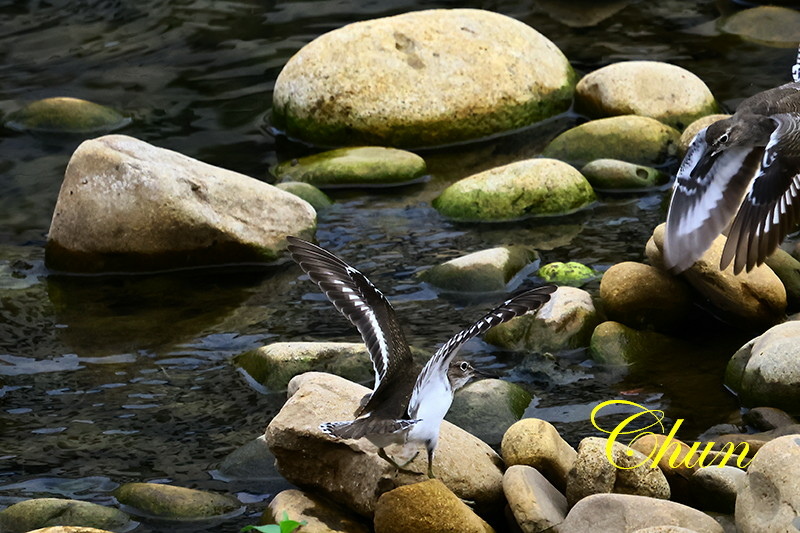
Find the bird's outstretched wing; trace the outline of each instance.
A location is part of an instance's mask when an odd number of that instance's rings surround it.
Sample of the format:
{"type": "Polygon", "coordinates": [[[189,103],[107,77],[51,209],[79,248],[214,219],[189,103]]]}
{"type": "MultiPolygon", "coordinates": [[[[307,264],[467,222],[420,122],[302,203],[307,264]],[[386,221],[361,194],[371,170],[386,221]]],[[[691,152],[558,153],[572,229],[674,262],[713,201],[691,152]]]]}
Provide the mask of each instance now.
{"type": "Polygon", "coordinates": [[[725,268],[733,261],[734,274],[744,269],[748,271],[760,264],[775,250],[785,237],[800,221],[800,125],[800,113],[782,113],[770,116],[778,124],[763,153],[759,171],[752,182],[731,227],[721,260],[720,268],[725,268]]]}
{"type": "Polygon", "coordinates": [[[733,218],[740,206],[750,184],[758,172],[764,150],[763,146],[738,146],[715,152],[709,149],[705,138],[706,128],[695,136],[679,169],[668,212],[664,242],[664,262],[666,267],[676,273],[687,269],[700,257],[733,218]]]}
{"type": "Polygon", "coordinates": [[[419,405],[419,396],[426,383],[437,375],[444,375],[454,357],[463,344],[475,336],[483,333],[492,327],[502,323],[527,312],[538,308],[549,300],[552,293],[558,289],[553,284],[540,287],[522,292],[507,300],[467,328],[461,331],[452,337],[436,351],[419,374],[414,387],[409,405],[409,412],[415,411],[414,406],[419,405]]]}
{"type": "Polygon", "coordinates": [[[392,306],[380,291],[360,272],[326,250],[314,244],[295,237],[287,237],[289,244],[288,249],[292,258],[309,276],[337,309],[341,313],[358,329],[368,349],[375,373],[374,392],[395,373],[407,371],[412,363],[412,358],[408,347],[392,306]]]}

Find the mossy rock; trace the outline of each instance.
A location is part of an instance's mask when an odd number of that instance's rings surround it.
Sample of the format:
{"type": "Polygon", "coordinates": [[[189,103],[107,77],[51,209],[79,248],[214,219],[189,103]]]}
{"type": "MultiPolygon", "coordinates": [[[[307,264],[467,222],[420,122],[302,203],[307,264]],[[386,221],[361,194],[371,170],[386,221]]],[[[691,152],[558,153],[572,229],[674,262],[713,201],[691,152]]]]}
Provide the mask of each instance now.
{"type": "Polygon", "coordinates": [[[67,133],[104,133],[119,129],[129,124],[131,119],[125,117],[111,108],[80,99],[65,97],[54,97],[33,102],[21,109],[9,115],[6,126],[17,131],[30,131],[48,133],[60,132],[67,133]]]}
{"type": "Polygon", "coordinates": [[[16,503],[0,512],[0,530],[4,533],[22,533],[39,528],[54,526],[83,526],[116,531],[130,528],[132,522],[127,515],[118,509],[83,501],[55,498],[37,498],[16,503]]]}
{"type": "Polygon", "coordinates": [[[447,415],[446,420],[459,426],[488,444],[494,446],[499,445],[506,430],[523,416],[525,410],[532,400],[531,394],[518,385],[498,379],[484,379],[471,384],[460,390],[455,394],[452,406],[447,415]]]}
{"type": "Polygon", "coordinates": [[[569,286],[578,287],[597,277],[598,273],[589,267],[577,262],[553,262],[541,267],[538,272],[538,276],[548,282],[556,283],[569,286]]]}
{"type": "Polygon", "coordinates": [[[116,489],[113,494],[120,503],[134,508],[148,515],[162,518],[175,519],[189,519],[208,518],[223,515],[241,509],[241,503],[236,499],[231,497],[198,490],[162,484],[150,483],[127,483],[116,489]]]}
{"type": "Polygon", "coordinates": [[[282,182],[302,182],[323,188],[350,187],[377,187],[409,184],[416,181],[426,173],[426,165],[424,159],[414,153],[398,149],[379,147],[353,147],[333,150],[281,163],[273,169],[273,174],[282,182]]]}
{"type": "Polygon", "coordinates": [[[326,194],[316,187],[310,184],[296,181],[290,181],[276,184],[277,188],[285,191],[297,196],[312,205],[317,212],[333,204],[332,200],[326,194]]]}
{"type": "Polygon", "coordinates": [[[596,362],[609,365],[629,365],[661,355],[666,356],[673,350],[686,350],[687,346],[680,341],[665,335],[650,331],[639,331],[614,321],[606,321],[596,327],[590,342],[590,354],[596,362]]]}
{"type": "Polygon", "coordinates": [[[734,13],[721,24],[721,28],[724,32],[737,35],[746,40],[773,47],[788,48],[796,48],[800,37],[800,13],[794,9],[777,6],[759,6],[734,13]]]}
{"type": "Polygon", "coordinates": [[[488,222],[517,220],[534,216],[562,215],[572,213],[593,203],[597,199],[588,181],[575,168],[554,159],[538,158],[513,163],[488,170],[460,180],[446,188],[432,204],[439,212],[450,219],[462,221],[481,221],[488,222]]]}
{"type": "Polygon", "coordinates": [[[666,184],[669,180],[668,175],[657,169],[624,161],[612,159],[598,159],[588,163],[581,168],[581,172],[595,189],[608,191],[648,189],[666,184]]]}
{"type": "Polygon", "coordinates": [[[676,156],[680,133],[675,129],[651,118],[633,115],[625,115],[591,121],[570,129],[556,137],[542,152],[542,156],[562,160],[580,167],[596,159],[615,159],[645,165],[660,164],[671,158],[676,156]]]}

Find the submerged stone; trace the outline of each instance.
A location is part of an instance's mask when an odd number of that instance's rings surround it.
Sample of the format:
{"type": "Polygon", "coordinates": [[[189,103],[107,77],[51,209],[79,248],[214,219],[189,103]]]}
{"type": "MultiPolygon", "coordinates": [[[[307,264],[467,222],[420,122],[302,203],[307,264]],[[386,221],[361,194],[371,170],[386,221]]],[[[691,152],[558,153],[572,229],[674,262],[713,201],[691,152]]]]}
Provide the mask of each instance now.
{"type": "Polygon", "coordinates": [[[744,39],[769,46],[795,48],[800,40],[800,13],[794,9],[777,6],[760,6],[736,12],[721,24],[722,31],[740,36],[744,39]]]}
{"type": "Polygon", "coordinates": [[[552,159],[537,158],[513,163],[488,170],[460,180],[446,188],[439,197],[434,200],[433,205],[443,215],[454,220],[473,221],[509,221],[534,216],[557,215],[569,214],[593,203],[596,199],[594,192],[588,182],[576,169],[565,163],[552,159]]]}
{"type": "Polygon", "coordinates": [[[353,147],[333,150],[281,163],[274,168],[273,172],[279,180],[303,182],[322,188],[404,185],[416,181],[425,174],[426,166],[424,159],[414,153],[398,149],[379,147],[353,147]]]}
{"type": "Polygon", "coordinates": [[[67,133],[103,133],[122,128],[130,123],[131,119],[108,107],[81,99],[66,97],[54,97],[33,102],[21,109],[9,115],[6,126],[17,131],[30,131],[48,133],[62,132],[67,133]]]}
{"type": "Polygon", "coordinates": [[[452,291],[473,292],[503,291],[510,280],[529,264],[538,259],[538,253],[531,247],[519,245],[494,248],[480,251],[456,258],[422,272],[419,278],[441,289],[452,291]]]}
{"type": "Polygon", "coordinates": [[[241,508],[241,503],[234,498],[204,491],[169,485],[152,483],[126,483],[115,490],[114,495],[120,503],[127,505],[151,516],[174,519],[188,519],[213,517],[233,512],[241,508]]]}
{"type": "Polygon", "coordinates": [[[310,184],[296,181],[291,181],[276,184],[277,188],[290,193],[306,201],[317,211],[333,205],[332,200],[323,192],[316,187],[310,184]]]}
{"type": "Polygon", "coordinates": [[[578,166],[582,166],[596,159],[616,159],[644,165],[659,164],[676,155],[680,132],[652,118],[633,115],[625,115],[591,121],[568,130],[555,138],[542,152],[542,156],[562,160],[578,166]]]}
{"type": "Polygon", "coordinates": [[[598,325],[592,335],[590,343],[590,354],[596,362],[608,365],[630,365],[646,359],[651,359],[661,354],[667,354],[675,350],[685,350],[686,346],[677,340],[662,334],[650,331],[639,331],[614,321],[607,321],[598,325]]]}
{"type": "Polygon", "coordinates": [[[668,182],[669,178],[664,172],[651,167],[613,159],[598,159],[588,163],[581,168],[581,172],[595,189],[612,191],[617,190],[646,189],[662,185],[668,182]]]}
{"type": "Polygon", "coordinates": [[[55,208],[46,246],[46,263],[49,268],[70,272],[147,271],[206,265],[252,262],[267,263],[281,259],[287,244],[285,237],[289,234],[311,239],[316,227],[316,211],[302,199],[255,179],[210,165],[127,136],[110,135],[82,142],[70,159],[55,208]]]}
{"type": "Polygon", "coordinates": [[[553,43],[529,26],[505,15],[474,9],[438,9],[411,12],[395,16],[354,23],[324,34],[305,46],[287,62],[276,81],[273,97],[273,122],[290,136],[321,145],[364,144],[413,147],[448,144],[482,137],[522,127],[567,110],[571,102],[575,81],[574,71],[563,54],[553,43]]]}
{"type": "Polygon", "coordinates": [[[127,515],[118,509],[82,501],[57,498],[38,498],[20,502],[12,505],[0,512],[0,530],[6,533],[23,533],[34,529],[52,526],[81,526],[92,527],[100,529],[117,530],[129,529],[133,524],[127,515]]]}
{"type": "Polygon", "coordinates": [[[566,285],[578,287],[597,277],[597,272],[589,267],[577,262],[553,262],[541,267],[538,272],[538,276],[548,282],[553,282],[562,285],[566,285]]]}
{"type": "Polygon", "coordinates": [[[699,117],[713,113],[717,110],[717,104],[711,92],[703,81],[694,74],[676,65],[654,61],[628,61],[611,64],[586,75],[576,86],[576,106],[585,110],[592,116],[599,117],[631,114],[650,117],[675,128],[682,129],[699,117]]]}

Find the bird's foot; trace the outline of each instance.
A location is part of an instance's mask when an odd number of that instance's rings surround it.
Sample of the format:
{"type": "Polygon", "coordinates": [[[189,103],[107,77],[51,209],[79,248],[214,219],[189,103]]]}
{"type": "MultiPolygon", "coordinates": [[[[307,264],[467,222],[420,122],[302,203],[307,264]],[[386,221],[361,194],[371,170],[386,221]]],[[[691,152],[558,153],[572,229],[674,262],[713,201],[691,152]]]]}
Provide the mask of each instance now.
{"type": "Polygon", "coordinates": [[[415,459],[418,453],[414,455],[411,459],[403,463],[402,465],[398,463],[387,454],[383,448],[378,448],[378,456],[380,457],[389,463],[396,469],[400,472],[413,475],[422,475],[421,473],[413,470],[408,469],[404,468],[415,459]]]}

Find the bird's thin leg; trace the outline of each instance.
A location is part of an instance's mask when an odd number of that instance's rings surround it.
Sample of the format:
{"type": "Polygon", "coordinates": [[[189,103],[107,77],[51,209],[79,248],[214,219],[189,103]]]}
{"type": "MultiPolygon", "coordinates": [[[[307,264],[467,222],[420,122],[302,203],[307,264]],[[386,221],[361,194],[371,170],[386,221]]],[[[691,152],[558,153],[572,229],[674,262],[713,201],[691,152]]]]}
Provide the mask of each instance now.
{"type": "Polygon", "coordinates": [[[378,456],[386,461],[396,468],[399,472],[410,474],[419,475],[420,473],[415,471],[404,468],[413,458],[402,465],[400,465],[396,462],[385,452],[384,448],[378,448],[378,456]]]}
{"type": "Polygon", "coordinates": [[[428,464],[428,475],[431,479],[435,478],[432,467],[434,454],[434,448],[429,446],[428,448],[427,446],[428,464]]]}

